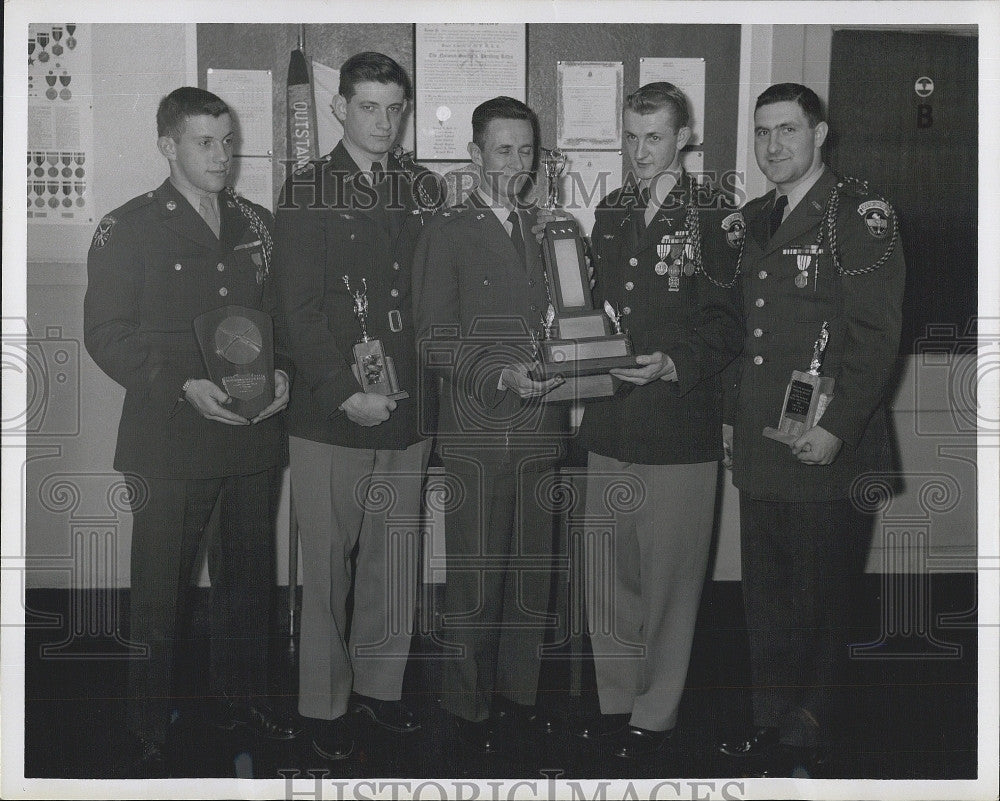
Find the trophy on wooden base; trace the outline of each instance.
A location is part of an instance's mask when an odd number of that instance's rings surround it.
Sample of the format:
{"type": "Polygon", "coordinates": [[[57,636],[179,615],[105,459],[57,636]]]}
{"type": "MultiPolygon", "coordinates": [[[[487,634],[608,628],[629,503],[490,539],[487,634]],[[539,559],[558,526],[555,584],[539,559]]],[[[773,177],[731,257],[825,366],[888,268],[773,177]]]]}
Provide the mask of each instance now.
{"type": "Polygon", "coordinates": [[[790,445],[819,422],[833,394],[835,380],[831,377],[819,376],[829,336],[827,322],[824,321],[814,347],[813,357],[808,372],[793,371],[783,402],[783,411],[777,428],[765,427],[762,432],[765,437],[790,445]]]}
{"type": "Polygon", "coordinates": [[[212,381],[226,391],[232,400],[227,409],[251,420],[274,400],[274,370],[273,327],[271,316],[259,310],[231,305],[214,309],[196,317],[193,321],[195,332],[206,368],[212,381]]]}
{"type": "Polygon", "coordinates": [[[352,368],[364,392],[382,394],[393,400],[398,400],[409,397],[409,393],[399,388],[392,357],[386,356],[381,340],[370,338],[367,329],[367,281],[362,279],[362,289],[352,292],[349,277],[345,274],[342,278],[354,301],[354,312],[359,322],[362,333],[362,340],[353,346],[355,362],[352,368]]]}
{"type": "MultiPolygon", "coordinates": [[[[594,310],[590,289],[590,278],[579,227],[574,220],[556,220],[545,225],[542,247],[550,306],[542,325],[542,335],[537,344],[538,364],[531,377],[542,380],[560,376],[565,382],[544,396],[545,401],[575,400],[583,398],[611,396],[617,384],[608,371],[615,368],[632,368],[637,366],[630,337],[621,328],[620,318],[607,303],[604,312],[594,310]]],[[[557,208],[558,180],[566,164],[566,156],[558,150],[546,150],[542,162],[548,181],[548,196],[545,208],[557,208]]]]}

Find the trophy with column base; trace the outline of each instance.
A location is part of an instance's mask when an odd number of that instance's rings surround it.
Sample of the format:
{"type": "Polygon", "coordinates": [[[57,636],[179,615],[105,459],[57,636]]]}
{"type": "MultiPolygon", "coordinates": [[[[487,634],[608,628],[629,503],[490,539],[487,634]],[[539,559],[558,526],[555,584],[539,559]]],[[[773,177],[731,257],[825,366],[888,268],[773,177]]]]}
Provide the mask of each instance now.
{"type": "Polygon", "coordinates": [[[763,428],[763,435],[768,438],[791,445],[807,431],[818,423],[833,396],[835,380],[831,377],[819,376],[829,336],[827,322],[824,321],[818,338],[815,343],[813,357],[808,372],[793,371],[783,402],[783,411],[780,418],[778,428],[767,427],[763,428]]]}
{"type": "Polygon", "coordinates": [[[409,393],[399,388],[392,357],[386,356],[381,340],[370,338],[367,329],[367,314],[368,308],[366,279],[362,280],[362,289],[352,292],[349,277],[345,275],[341,277],[354,301],[354,312],[359,322],[362,333],[362,340],[353,346],[355,364],[351,367],[364,392],[382,394],[393,400],[398,400],[409,397],[409,393]]]}
{"type": "Polygon", "coordinates": [[[214,309],[196,317],[193,321],[195,332],[206,368],[212,381],[227,392],[232,400],[227,409],[251,420],[274,400],[274,372],[273,325],[270,315],[255,309],[231,305],[214,309]]]}
{"type": "MultiPolygon", "coordinates": [[[[590,278],[579,227],[574,220],[556,220],[545,225],[542,247],[550,306],[542,325],[541,337],[537,343],[537,364],[531,375],[536,381],[561,376],[565,382],[545,395],[542,399],[550,402],[610,396],[614,393],[617,383],[609,373],[611,369],[637,367],[630,336],[622,331],[620,318],[606,302],[604,312],[594,310],[590,289],[590,278]]],[[[566,164],[566,156],[558,150],[546,150],[542,162],[548,181],[548,196],[545,208],[552,210],[558,206],[558,180],[566,164]]]]}

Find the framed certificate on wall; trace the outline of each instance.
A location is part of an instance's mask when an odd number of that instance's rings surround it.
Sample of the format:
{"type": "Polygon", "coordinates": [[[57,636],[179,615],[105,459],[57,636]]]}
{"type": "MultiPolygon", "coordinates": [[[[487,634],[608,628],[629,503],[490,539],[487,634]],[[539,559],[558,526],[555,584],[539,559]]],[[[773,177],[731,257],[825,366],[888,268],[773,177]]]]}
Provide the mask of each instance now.
{"type": "Polygon", "coordinates": [[[468,161],[468,144],[472,138],[471,112],[482,102],[493,97],[505,95],[527,102],[527,41],[525,24],[475,23],[419,24],[415,26],[415,84],[416,158],[420,161],[468,161]]]}

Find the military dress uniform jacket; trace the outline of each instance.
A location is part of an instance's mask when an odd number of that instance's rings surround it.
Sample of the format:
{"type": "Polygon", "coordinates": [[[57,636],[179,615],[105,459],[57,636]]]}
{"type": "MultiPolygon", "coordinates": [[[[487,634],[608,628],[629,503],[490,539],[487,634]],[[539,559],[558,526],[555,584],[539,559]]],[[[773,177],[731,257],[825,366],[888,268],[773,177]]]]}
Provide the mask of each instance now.
{"type": "Polygon", "coordinates": [[[328,156],[303,168],[286,181],[276,216],[275,271],[282,311],[297,372],[287,415],[290,435],[350,448],[402,450],[427,436],[418,427],[419,387],[411,301],[411,262],[416,237],[435,209],[422,201],[419,189],[426,177],[433,190],[432,173],[406,170],[390,155],[385,179],[374,189],[340,142],[328,156]],[[387,421],[370,428],[350,421],[339,406],[362,387],[352,368],[355,362],[352,347],[362,339],[362,329],[354,311],[354,295],[367,286],[367,335],[381,341],[387,356],[393,358],[399,386],[410,395],[399,402],[387,421]]]}
{"type": "Polygon", "coordinates": [[[734,425],[733,480],[740,491],[760,500],[791,501],[825,501],[849,497],[853,479],[865,471],[888,469],[890,446],[885,396],[894,371],[900,332],[905,268],[894,212],[882,199],[854,182],[842,182],[827,168],[769,241],[768,227],[774,192],[747,203],[743,210],[747,231],[741,278],[745,318],[745,347],[734,372],[738,373],[727,408],[727,421],[734,425]],[[823,321],[829,324],[829,338],[821,373],[835,379],[833,398],[818,424],[844,442],[832,465],[802,465],[786,445],[761,435],[766,426],[777,427],[792,370],[808,371],[823,321]],[[839,273],[831,255],[830,205],[834,188],[838,196],[835,212],[834,246],[844,272],[861,271],[854,275],[839,273]],[[819,243],[820,251],[800,270],[800,250],[819,243]]]}
{"type": "MultiPolygon", "coordinates": [[[[275,313],[272,279],[263,268],[263,243],[240,206],[245,203],[270,228],[272,215],[264,208],[224,193],[219,194],[220,235],[218,239],[196,209],[166,180],[159,188],[134,199],[102,218],[88,254],[88,285],[84,305],[85,347],[99,367],[126,390],[119,428],[114,468],[152,478],[196,479],[248,474],[287,463],[287,441],[281,414],[250,426],[232,426],[203,418],[193,406],[181,400],[183,383],[190,378],[209,378],[193,328],[194,317],[225,305],[238,305],[275,313]]],[[[275,366],[291,373],[291,363],[281,350],[281,332],[275,329],[275,366]]]]}
{"type": "Polygon", "coordinates": [[[583,448],[628,463],[657,464],[689,464],[721,459],[722,384],[719,374],[737,354],[743,341],[738,282],[734,278],[741,243],[742,219],[722,195],[694,185],[690,177],[684,174],[646,228],[643,218],[644,208],[636,207],[634,196],[617,189],[599,204],[591,237],[595,280],[593,296],[597,309],[607,301],[621,315],[622,327],[630,333],[637,355],[661,351],[674,361],[678,382],[654,381],[642,387],[623,383],[612,398],[587,402],[578,436],[583,448]],[[702,267],[717,283],[713,283],[687,256],[698,254],[695,248],[682,257],[683,243],[673,245],[674,252],[662,259],[657,249],[666,250],[662,238],[687,230],[689,198],[697,213],[702,267]],[[668,263],[674,264],[676,254],[684,266],[673,279],[676,290],[672,291],[668,263]]]}
{"type": "Polygon", "coordinates": [[[537,219],[534,209],[520,212],[527,261],[523,264],[511,239],[493,211],[471,195],[463,204],[439,212],[421,234],[414,257],[414,302],[422,367],[428,376],[443,376],[438,427],[439,444],[476,445],[484,461],[501,461],[514,445],[523,455],[526,446],[538,446],[543,450],[562,450],[569,420],[565,404],[546,404],[538,399],[522,400],[515,391],[498,389],[502,368],[515,363],[529,363],[533,360],[532,332],[537,333],[548,307],[540,247],[530,229],[537,219]]]}

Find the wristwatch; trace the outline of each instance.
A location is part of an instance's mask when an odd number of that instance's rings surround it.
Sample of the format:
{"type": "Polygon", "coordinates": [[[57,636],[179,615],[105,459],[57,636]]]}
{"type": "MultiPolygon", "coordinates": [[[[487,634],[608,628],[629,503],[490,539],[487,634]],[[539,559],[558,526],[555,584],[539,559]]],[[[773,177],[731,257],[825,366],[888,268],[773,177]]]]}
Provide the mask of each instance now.
{"type": "Polygon", "coordinates": [[[181,400],[185,400],[188,389],[195,380],[196,379],[190,378],[184,382],[182,387],[181,400]]]}

